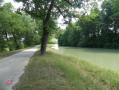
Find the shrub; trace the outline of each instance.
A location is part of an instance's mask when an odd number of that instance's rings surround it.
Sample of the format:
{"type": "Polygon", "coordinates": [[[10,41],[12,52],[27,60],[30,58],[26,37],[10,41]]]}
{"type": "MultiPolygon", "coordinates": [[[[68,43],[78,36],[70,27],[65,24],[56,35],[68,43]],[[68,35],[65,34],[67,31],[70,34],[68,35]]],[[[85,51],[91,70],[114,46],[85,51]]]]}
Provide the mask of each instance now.
{"type": "Polygon", "coordinates": [[[86,47],[87,46],[87,42],[83,41],[80,41],[77,46],[80,47],[86,47]]]}
{"type": "Polygon", "coordinates": [[[24,48],[25,47],[23,42],[20,42],[20,49],[24,48]]]}
{"type": "Polygon", "coordinates": [[[57,40],[55,39],[50,39],[48,42],[48,44],[57,44],[57,40]]]}
{"type": "Polygon", "coordinates": [[[9,50],[11,51],[15,50],[16,45],[15,45],[13,41],[10,41],[9,44],[9,50]]]}

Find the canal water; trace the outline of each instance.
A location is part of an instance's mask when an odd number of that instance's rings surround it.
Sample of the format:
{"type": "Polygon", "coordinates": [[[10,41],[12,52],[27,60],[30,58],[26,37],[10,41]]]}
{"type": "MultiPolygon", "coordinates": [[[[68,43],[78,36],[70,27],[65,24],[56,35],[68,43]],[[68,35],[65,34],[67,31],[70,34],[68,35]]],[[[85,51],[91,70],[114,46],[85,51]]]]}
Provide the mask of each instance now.
{"type": "Polygon", "coordinates": [[[87,48],[73,47],[59,47],[58,44],[55,44],[52,48],[56,49],[57,50],[62,51],[75,56],[80,58],[81,59],[86,60],[92,63],[101,67],[110,69],[115,71],[119,71],[119,48],[118,50],[114,49],[106,49],[92,48],[87,48]]]}

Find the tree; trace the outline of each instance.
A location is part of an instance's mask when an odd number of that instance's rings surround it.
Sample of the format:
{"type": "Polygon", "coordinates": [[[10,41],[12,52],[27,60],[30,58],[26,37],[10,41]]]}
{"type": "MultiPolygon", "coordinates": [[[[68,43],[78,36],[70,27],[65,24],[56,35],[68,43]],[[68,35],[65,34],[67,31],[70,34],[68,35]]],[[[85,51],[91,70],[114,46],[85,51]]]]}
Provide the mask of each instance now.
{"type": "Polygon", "coordinates": [[[41,47],[41,55],[44,55],[46,51],[47,42],[49,34],[49,31],[47,27],[49,26],[48,23],[52,20],[50,19],[54,20],[56,19],[61,15],[63,15],[63,17],[68,19],[70,16],[70,18],[75,15],[70,15],[75,13],[72,12],[74,12],[74,8],[78,7],[79,8],[81,4],[82,0],[15,0],[19,2],[20,1],[22,1],[24,3],[24,7],[23,9],[32,16],[36,18],[40,18],[43,22],[43,33],[41,47]]]}
{"type": "Polygon", "coordinates": [[[75,32],[75,28],[72,28],[73,26],[68,25],[68,27],[65,32],[64,34],[59,37],[59,45],[63,45],[72,46],[72,41],[74,42],[73,46],[78,46],[74,43],[79,42],[78,45],[79,46],[86,47],[90,47],[107,48],[119,48],[119,15],[118,13],[119,7],[115,6],[118,1],[119,0],[107,0],[102,3],[102,8],[101,12],[97,7],[92,8],[92,9],[90,14],[82,14],[82,16],[79,15],[80,17],[78,21],[73,25],[76,26],[78,25],[78,28],[79,34],[77,34],[78,32],[74,34],[73,32],[75,32]]]}
{"type": "MultiPolygon", "coordinates": [[[[5,50],[3,49],[8,48],[6,47],[10,45],[9,44],[8,33],[10,33],[10,24],[9,23],[11,19],[12,11],[12,5],[10,3],[6,3],[5,5],[4,3],[4,6],[0,8],[1,9],[0,12],[0,29],[1,33],[0,34],[1,34],[1,38],[4,40],[2,41],[7,43],[4,43],[4,47],[2,46],[2,50],[5,50]]],[[[3,45],[2,43],[1,41],[1,45],[3,45]]]]}
{"type": "Polygon", "coordinates": [[[77,46],[79,41],[80,41],[80,29],[78,27],[77,21],[76,23],[70,23],[67,27],[64,33],[63,32],[63,36],[61,33],[58,39],[58,44],[61,46],[77,46]]]}
{"type": "Polygon", "coordinates": [[[40,38],[39,34],[40,30],[38,25],[40,25],[39,22],[37,22],[30,17],[32,16],[25,14],[27,13],[18,13],[14,11],[13,10],[13,5],[12,7],[11,3],[5,3],[0,9],[0,41],[1,39],[0,44],[0,51],[4,51],[5,49],[10,50],[18,49],[23,48],[25,47],[23,46],[30,46],[36,44],[38,44],[38,42],[40,38]]]}
{"type": "Polygon", "coordinates": [[[114,16],[118,16],[119,14],[119,7],[118,6],[119,0],[109,0],[110,3],[112,3],[112,7],[114,14],[114,16]]]}

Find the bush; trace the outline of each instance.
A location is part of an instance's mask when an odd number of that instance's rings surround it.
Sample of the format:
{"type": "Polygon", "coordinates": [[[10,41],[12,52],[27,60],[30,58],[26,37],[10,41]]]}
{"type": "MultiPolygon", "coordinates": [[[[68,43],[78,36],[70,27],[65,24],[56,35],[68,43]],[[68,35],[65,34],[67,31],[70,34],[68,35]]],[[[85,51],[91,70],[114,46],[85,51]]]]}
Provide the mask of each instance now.
{"type": "Polygon", "coordinates": [[[77,46],[80,47],[86,47],[87,46],[87,42],[83,41],[80,41],[77,46]]]}
{"type": "Polygon", "coordinates": [[[10,51],[9,48],[4,48],[4,52],[6,52],[10,51]]]}
{"type": "Polygon", "coordinates": [[[16,46],[13,41],[10,41],[9,44],[9,50],[12,51],[16,49],[15,46],[16,48],[16,46]]]}
{"type": "Polygon", "coordinates": [[[57,40],[55,39],[50,39],[48,42],[48,44],[57,44],[57,40]]]}
{"type": "Polygon", "coordinates": [[[7,48],[8,48],[8,44],[6,40],[4,40],[4,39],[0,34],[0,52],[4,51],[6,47],[7,48]]]}
{"type": "Polygon", "coordinates": [[[21,42],[20,45],[20,49],[24,48],[25,47],[23,42],[21,42]]]}

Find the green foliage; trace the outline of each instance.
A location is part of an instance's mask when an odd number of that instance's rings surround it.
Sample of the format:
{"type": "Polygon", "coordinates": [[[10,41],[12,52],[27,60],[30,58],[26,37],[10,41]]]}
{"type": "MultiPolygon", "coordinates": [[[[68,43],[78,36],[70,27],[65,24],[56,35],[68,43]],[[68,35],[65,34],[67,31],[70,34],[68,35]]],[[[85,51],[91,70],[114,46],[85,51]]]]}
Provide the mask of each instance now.
{"type": "Polygon", "coordinates": [[[16,46],[13,40],[13,38],[10,38],[9,43],[9,47],[10,51],[12,51],[16,49],[16,46]]]}
{"type": "Polygon", "coordinates": [[[56,36],[54,37],[58,39],[59,36],[64,33],[64,30],[60,28],[57,28],[55,35],[56,36]]]}
{"type": "Polygon", "coordinates": [[[74,27],[69,24],[67,28],[66,29],[65,33],[63,35],[59,36],[59,40],[58,40],[59,45],[76,46],[86,47],[90,47],[107,48],[119,48],[119,19],[118,10],[116,10],[113,8],[119,9],[119,7],[115,6],[118,1],[119,0],[106,0],[108,1],[104,1],[102,5],[102,9],[101,11],[97,8],[92,9],[90,14],[88,15],[83,15],[79,17],[80,19],[73,25],[78,27],[78,32],[74,33],[72,33],[76,31],[75,28],[71,28],[74,27]],[[72,44],[72,43],[77,43],[73,45],[72,44]],[[74,38],[75,36],[75,40],[74,38]]]}
{"type": "Polygon", "coordinates": [[[23,49],[25,47],[23,42],[21,42],[20,45],[20,49],[23,49]]]}
{"type": "Polygon", "coordinates": [[[7,49],[7,43],[4,39],[2,35],[0,35],[0,52],[5,50],[6,47],[7,49]]]}
{"type": "Polygon", "coordinates": [[[30,17],[30,16],[25,13],[20,13],[20,14],[16,12],[13,11],[13,5],[12,7],[11,3],[6,3],[2,6],[4,7],[0,7],[0,51],[4,51],[7,47],[10,51],[17,49],[24,48],[26,46],[31,46],[37,44],[41,43],[40,42],[40,38],[39,34],[40,30],[39,22],[37,22],[30,17]]]}
{"type": "Polygon", "coordinates": [[[61,34],[58,39],[59,46],[60,45],[61,45],[68,46],[66,45],[73,46],[77,46],[78,42],[79,40],[80,42],[80,29],[79,31],[77,25],[70,23],[68,27],[67,26],[66,30],[63,35],[61,34]]]}
{"type": "Polygon", "coordinates": [[[48,44],[57,44],[57,40],[53,38],[49,40],[48,39],[48,44]]]}
{"type": "Polygon", "coordinates": [[[42,31],[43,29],[42,34],[41,49],[41,54],[44,55],[46,51],[46,47],[47,45],[46,46],[49,37],[51,33],[56,32],[53,30],[56,30],[56,18],[57,20],[59,16],[62,15],[64,17],[65,21],[65,22],[69,22],[70,21],[72,17],[76,17],[76,12],[75,8],[80,8],[83,1],[81,0],[74,0],[76,1],[70,0],[16,0],[14,1],[21,2],[19,1],[23,2],[24,6],[21,10],[22,12],[22,10],[29,14],[30,15],[35,19],[37,19],[42,20],[43,24],[42,22],[42,31]]]}

